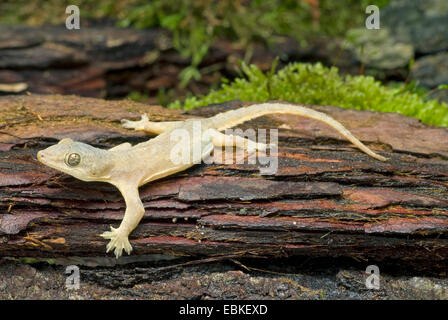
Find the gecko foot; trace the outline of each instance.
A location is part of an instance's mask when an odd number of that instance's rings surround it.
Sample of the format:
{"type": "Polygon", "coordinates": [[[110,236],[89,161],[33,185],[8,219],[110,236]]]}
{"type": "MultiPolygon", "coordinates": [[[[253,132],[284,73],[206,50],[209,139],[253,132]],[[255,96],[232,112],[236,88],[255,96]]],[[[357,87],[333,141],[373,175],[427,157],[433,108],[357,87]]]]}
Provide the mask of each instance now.
{"type": "Polygon", "coordinates": [[[139,131],[144,130],[146,122],[147,124],[149,120],[146,114],[142,114],[141,116],[141,120],[135,121],[124,119],[121,120],[122,126],[127,129],[134,129],[137,131],[139,131]]]}
{"type": "Polygon", "coordinates": [[[132,247],[128,239],[128,236],[123,233],[118,229],[111,227],[111,231],[104,232],[101,236],[102,237],[106,239],[110,239],[110,241],[107,246],[106,249],[106,253],[114,249],[114,252],[117,259],[122,255],[122,251],[124,250],[129,254],[131,253],[132,249],[132,247]]]}
{"type": "Polygon", "coordinates": [[[273,144],[256,143],[251,141],[250,141],[246,148],[248,153],[250,154],[256,151],[261,151],[263,152],[267,150],[268,149],[272,148],[273,144]]]}

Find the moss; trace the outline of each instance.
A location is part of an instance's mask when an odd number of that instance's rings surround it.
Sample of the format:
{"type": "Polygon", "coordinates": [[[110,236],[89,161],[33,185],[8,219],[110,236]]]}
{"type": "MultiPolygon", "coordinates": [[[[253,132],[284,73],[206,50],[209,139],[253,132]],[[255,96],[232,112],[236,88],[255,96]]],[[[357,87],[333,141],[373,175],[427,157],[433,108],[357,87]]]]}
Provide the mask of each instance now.
{"type": "Polygon", "coordinates": [[[424,93],[404,84],[392,87],[385,86],[370,76],[339,75],[337,67],[328,68],[319,63],[315,64],[292,63],[276,73],[272,72],[264,73],[254,65],[249,66],[243,65],[244,77],[238,78],[230,83],[224,82],[220,89],[214,90],[204,96],[187,98],[183,103],[176,101],[168,106],[172,108],[181,108],[188,109],[213,103],[219,103],[231,100],[261,102],[269,100],[283,100],[298,103],[322,105],[333,105],[347,108],[385,112],[394,112],[420,119],[424,123],[442,126],[448,126],[448,105],[434,100],[426,101],[424,93]]]}
{"type": "Polygon", "coordinates": [[[29,264],[35,264],[43,262],[45,262],[51,265],[55,264],[56,263],[56,259],[52,258],[43,258],[25,257],[17,257],[19,258],[13,257],[9,257],[5,259],[15,261],[20,263],[29,264]]]}

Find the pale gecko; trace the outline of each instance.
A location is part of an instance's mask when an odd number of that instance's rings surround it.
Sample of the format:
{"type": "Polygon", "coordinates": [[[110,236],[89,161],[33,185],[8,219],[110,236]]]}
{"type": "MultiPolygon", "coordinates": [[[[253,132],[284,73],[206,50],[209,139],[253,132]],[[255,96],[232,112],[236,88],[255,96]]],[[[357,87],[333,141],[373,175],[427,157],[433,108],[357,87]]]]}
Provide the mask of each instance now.
{"type": "Polygon", "coordinates": [[[133,146],[129,143],[124,143],[107,150],[98,148],[66,138],[44,150],[38,152],[37,159],[42,163],[84,181],[98,181],[107,182],[115,186],[121,193],[125,201],[126,208],[123,220],[117,229],[111,226],[111,231],[104,232],[101,236],[110,240],[106,248],[106,252],[113,250],[117,258],[121,256],[124,249],[129,255],[133,249],[127,237],[137,226],[143,217],[145,210],[139,195],[138,188],[147,183],[187,169],[196,163],[190,156],[190,161],[174,164],[171,159],[170,151],[177,142],[173,141],[171,134],[177,129],[183,129],[192,134],[195,121],[200,121],[202,131],[196,140],[191,139],[191,144],[200,144],[202,158],[209,156],[214,147],[233,146],[243,148],[249,151],[261,150],[265,151],[268,145],[233,135],[224,135],[221,131],[258,117],[270,114],[291,114],[305,117],[321,121],[332,127],[361,150],[370,156],[381,161],[386,161],[386,158],[373,152],[355,137],[341,124],[329,116],[325,114],[303,106],[283,103],[261,103],[242,108],[221,113],[212,117],[203,119],[190,119],[183,121],[155,122],[149,121],[146,115],[142,115],[141,120],[137,121],[121,120],[125,128],[159,134],[157,137],[133,146]]]}

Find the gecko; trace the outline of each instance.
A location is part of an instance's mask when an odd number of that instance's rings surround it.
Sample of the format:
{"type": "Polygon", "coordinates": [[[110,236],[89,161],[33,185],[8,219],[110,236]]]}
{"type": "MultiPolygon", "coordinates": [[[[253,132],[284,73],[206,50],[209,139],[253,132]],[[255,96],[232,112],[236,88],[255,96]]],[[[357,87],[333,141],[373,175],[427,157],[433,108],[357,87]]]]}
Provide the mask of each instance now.
{"type": "Polygon", "coordinates": [[[128,237],[137,226],[143,217],[145,210],[139,195],[138,188],[147,183],[183,171],[197,163],[192,159],[179,163],[173,163],[170,152],[174,145],[171,135],[177,129],[181,129],[188,134],[193,133],[195,121],[200,121],[202,133],[208,133],[191,140],[191,144],[198,143],[201,147],[201,159],[206,158],[215,147],[223,147],[227,146],[241,148],[251,152],[258,151],[264,151],[270,146],[236,135],[225,135],[222,131],[255,118],[270,114],[290,114],[309,118],[323,122],[333,128],[357,147],[370,156],[381,161],[388,159],[371,150],[355,137],[340,123],[326,114],[309,108],[305,106],[285,103],[260,103],[224,112],[208,118],[179,121],[153,122],[149,120],[146,114],[142,115],[140,120],[134,121],[124,119],[121,121],[124,128],[158,134],[155,138],[133,145],[127,142],[107,150],[94,147],[90,145],[67,138],[62,139],[58,143],[38,152],[37,157],[39,162],[84,181],[100,181],[110,183],[119,190],[124,199],[126,207],[124,216],[118,228],[110,227],[110,231],[103,232],[100,236],[110,241],[106,247],[106,253],[113,250],[117,259],[122,255],[123,250],[129,255],[132,250],[128,237]]]}

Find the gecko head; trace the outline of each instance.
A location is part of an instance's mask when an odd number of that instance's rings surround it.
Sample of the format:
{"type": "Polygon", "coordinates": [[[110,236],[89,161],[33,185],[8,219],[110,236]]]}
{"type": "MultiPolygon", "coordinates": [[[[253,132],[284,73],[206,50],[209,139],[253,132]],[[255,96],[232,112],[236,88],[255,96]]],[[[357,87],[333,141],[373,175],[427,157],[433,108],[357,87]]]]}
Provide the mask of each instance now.
{"type": "Polygon", "coordinates": [[[111,166],[110,156],[106,150],[96,148],[84,143],[74,141],[67,138],[61,140],[59,143],[38,152],[37,157],[38,161],[48,166],[73,176],[84,181],[107,181],[111,166]]]}

